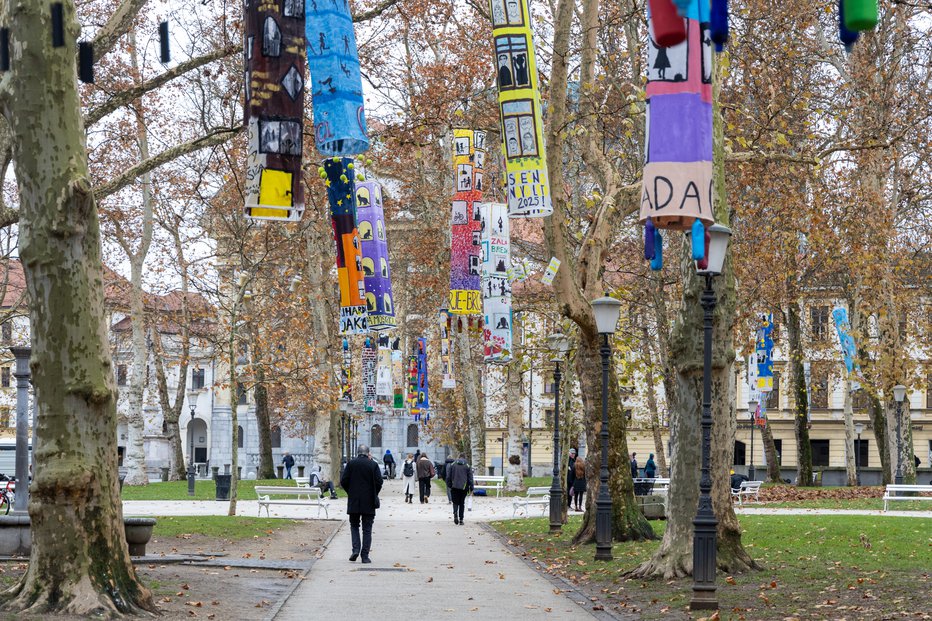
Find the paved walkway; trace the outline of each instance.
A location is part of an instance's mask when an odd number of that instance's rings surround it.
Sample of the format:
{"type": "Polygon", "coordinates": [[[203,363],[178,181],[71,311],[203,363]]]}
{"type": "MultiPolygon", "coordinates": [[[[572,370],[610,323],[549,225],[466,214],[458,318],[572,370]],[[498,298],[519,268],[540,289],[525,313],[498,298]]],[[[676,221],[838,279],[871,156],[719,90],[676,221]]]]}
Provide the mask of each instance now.
{"type": "Polygon", "coordinates": [[[460,620],[506,619],[510,621],[540,619],[593,620],[590,612],[567,597],[548,580],[506,550],[494,536],[467,519],[466,526],[455,526],[451,520],[441,523],[422,520],[386,519],[379,515],[375,521],[370,565],[348,562],[351,548],[348,522],[344,523],[326,551],[272,619],[276,621],[304,621],[309,618],[338,619],[349,617],[391,619],[460,620]]]}

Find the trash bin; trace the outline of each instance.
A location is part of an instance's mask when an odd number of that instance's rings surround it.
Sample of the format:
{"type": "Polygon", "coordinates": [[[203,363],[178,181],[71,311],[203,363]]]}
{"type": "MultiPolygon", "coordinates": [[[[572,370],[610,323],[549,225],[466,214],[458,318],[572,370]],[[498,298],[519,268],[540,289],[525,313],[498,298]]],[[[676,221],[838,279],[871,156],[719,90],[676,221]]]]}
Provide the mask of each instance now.
{"type": "Polygon", "coordinates": [[[219,466],[213,466],[211,467],[212,479],[216,480],[217,475],[218,477],[219,470],[219,466]]]}
{"type": "Polygon", "coordinates": [[[217,474],[215,479],[216,493],[216,500],[220,501],[229,500],[230,496],[231,483],[232,475],[225,475],[217,474]]]}
{"type": "Polygon", "coordinates": [[[161,471],[161,481],[164,482],[168,482],[169,478],[169,469],[168,467],[164,467],[160,469],[161,471]]]}

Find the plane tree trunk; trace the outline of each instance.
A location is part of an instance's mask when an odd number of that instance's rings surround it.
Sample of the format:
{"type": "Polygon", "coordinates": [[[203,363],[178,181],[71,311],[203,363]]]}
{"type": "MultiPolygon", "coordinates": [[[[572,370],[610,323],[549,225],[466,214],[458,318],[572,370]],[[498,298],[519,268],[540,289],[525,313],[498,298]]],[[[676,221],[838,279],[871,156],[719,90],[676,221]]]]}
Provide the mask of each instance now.
{"type": "Polygon", "coordinates": [[[97,208],[91,187],[75,73],[75,44],[79,31],[73,2],[64,1],[65,47],[52,48],[48,3],[24,0],[4,5],[2,20],[9,27],[12,65],[0,84],[0,101],[12,135],[20,202],[19,250],[24,269],[30,306],[33,383],[36,397],[34,456],[36,461],[29,506],[33,539],[28,569],[19,583],[1,596],[3,610],[44,614],[62,612],[78,615],[112,616],[154,609],[151,593],[136,579],[125,539],[117,473],[116,426],[116,388],[105,321],[100,236],[97,208]]]}

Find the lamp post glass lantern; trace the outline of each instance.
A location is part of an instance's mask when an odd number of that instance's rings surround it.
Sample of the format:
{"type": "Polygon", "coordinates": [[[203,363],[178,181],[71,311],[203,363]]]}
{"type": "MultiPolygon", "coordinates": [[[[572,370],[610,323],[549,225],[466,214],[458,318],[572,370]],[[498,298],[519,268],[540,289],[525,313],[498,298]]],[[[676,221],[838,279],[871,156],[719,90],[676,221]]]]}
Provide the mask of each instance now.
{"type": "Polygon", "coordinates": [[[562,333],[556,333],[548,336],[548,345],[553,355],[552,359],[555,364],[554,373],[554,407],[553,430],[553,461],[552,482],[549,499],[550,519],[550,532],[559,532],[562,527],[563,491],[560,473],[561,458],[560,435],[559,429],[560,421],[560,388],[562,377],[560,363],[565,359],[565,355],[569,348],[569,341],[562,333]]]}
{"type": "Polygon", "coordinates": [[[705,287],[701,294],[700,301],[703,311],[704,340],[703,345],[703,380],[701,430],[701,464],[700,493],[697,512],[693,522],[694,527],[693,550],[693,594],[690,604],[690,610],[709,610],[718,608],[716,589],[717,547],[717,519],[714,513],[711,497],[712,482],[710,468],[712,420],[711,383],[713,319],[717,300],[712,281],[722,270],[731,233],[729,228],[716,224],[708,228],[710,242],[706,269],[697,269],[697,273],[705,276],[705,287]]]}
{"type": "Polygon", "coordinates": [[[615,332],[620,314],[621,302],[606,295],[591,302],[597,329],[602,338],[600,350],[602,369],[602,421],[600,433],[601,456],[599,493],[596,502],[596,547],[595,560],[612,560],[612,540],[611,513],[612,503],[608,488],[608,442],[609,438],[608,395],[609,369],[611,351],[609,336],[615,332]]]}
{"type": "Polygon", "coordinates": [[[907,389],[904,385],[898,384],[893,387],[894,399],[896,403],[896,416],[897,454],[895,478],[895,484],[902,484],[903,480],[902,469],[902,405],[906,395],[907,389]]]}
{"type": "Polygon", "coordinates": [[[189,455],[187,472],[188,496],[195,496],[195,480],[194,457],[194,431],[193,424],[195,417],[197,399],[200,393],[196,390],[190,390],[188,393],[188,402],[191,417],[188,428],[188,432],[190,436],[189,455]]]}

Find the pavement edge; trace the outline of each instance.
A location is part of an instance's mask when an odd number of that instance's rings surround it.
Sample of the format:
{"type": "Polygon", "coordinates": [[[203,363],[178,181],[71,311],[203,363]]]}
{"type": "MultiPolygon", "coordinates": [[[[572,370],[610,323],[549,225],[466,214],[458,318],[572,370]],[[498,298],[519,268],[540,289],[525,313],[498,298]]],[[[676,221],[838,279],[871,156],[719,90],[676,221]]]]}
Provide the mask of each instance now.
{"type": "Polygon", "coordinates": [[[479,522],[480,527],[498,539],[505,548],[522,561],[530,568],[543,577],[555,587],[560,589],[561,593],[589,613],[592,617],[601,621],[630,621],[638,617],[625,617],[614,614],[601,599],[592,597],[584,593],[568,580],[550,573],[539,563],[529,557],[523,549],[509,542],[508,538],[493,527],[487,522],[479,522]],[[602,607],[602,610],[593,610],[594,604],[602,607]]]}
{"type": "MultiPolygon", "coordinates": [[[[286,591],[264,619],[264,621],[273,621],[284,605],[293,594],[299,585],[304,581],[316,562],[320,557],[316,555],[302,574],[293,579],[291,584],[286,591]]],[[[342,519],[334,531],[321,546],[320,551],[321,556],[325,552],[339,532],[348,520],[342,519]]]]}

